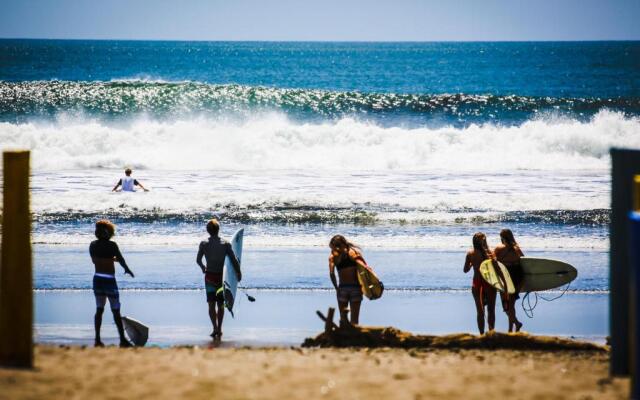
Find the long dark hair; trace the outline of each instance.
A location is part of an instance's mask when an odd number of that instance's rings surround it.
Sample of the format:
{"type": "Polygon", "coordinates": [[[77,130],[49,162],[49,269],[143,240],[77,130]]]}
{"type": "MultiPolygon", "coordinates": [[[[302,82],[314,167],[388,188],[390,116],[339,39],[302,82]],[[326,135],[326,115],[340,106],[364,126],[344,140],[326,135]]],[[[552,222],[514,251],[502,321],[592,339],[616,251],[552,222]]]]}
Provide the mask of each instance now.
{"type": "Polygon", "coordinates": [[[347,240],[344,236],[340,235],[334,235],[329,242],[329,247],[336,248],[336,249],[345,250],[344,252],[340,251],[340,257],[344,254],[349,255],[349,250],[354,249],[360,255],[360,247],[354,244],[347,240]]]}
{"type": "Polygon", "coordinates": [[[514,249],[518,247],[518,243],[517,243],[511,230],[505,228],[500,231],[500,236],[507,248],[514,249]]]}
{"type": "Polygon", "coordinates": [[[480,253],[483,257],[483,259],[494,259],[494,255],[489,249],[486,239],[486,235],[482,232],[478,232],[473,235],[473,246],[474,250],[480,253]]]}

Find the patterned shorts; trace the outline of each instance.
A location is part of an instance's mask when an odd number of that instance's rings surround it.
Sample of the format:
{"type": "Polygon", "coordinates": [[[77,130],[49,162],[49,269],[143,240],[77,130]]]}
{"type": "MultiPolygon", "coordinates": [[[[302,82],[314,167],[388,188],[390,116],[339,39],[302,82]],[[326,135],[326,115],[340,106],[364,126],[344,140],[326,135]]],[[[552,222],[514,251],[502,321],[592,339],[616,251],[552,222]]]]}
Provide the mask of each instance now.
{"type": "Polygon", "coordinates": [[[338,289],[338,302],[362,301],[363,297],[362,292],[360,285],[354,285],[340,285],[338,289]]]}

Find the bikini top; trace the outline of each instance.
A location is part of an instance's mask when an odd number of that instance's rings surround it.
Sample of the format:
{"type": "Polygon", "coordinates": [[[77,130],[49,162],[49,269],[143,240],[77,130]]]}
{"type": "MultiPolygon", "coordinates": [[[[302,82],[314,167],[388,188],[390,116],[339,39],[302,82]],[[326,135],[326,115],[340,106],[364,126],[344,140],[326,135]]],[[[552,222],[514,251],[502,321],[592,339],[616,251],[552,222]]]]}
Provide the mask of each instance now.
{"type": "MultiPolygon", "coordinates": [[[[341,255],[335,264],[336,269],[339,271],[346,268],[355,267],[357,266],[357,262],[353,259],[347,254],[343,255],[341,255]]],[[[356,258],[360,258],[362,257],[358,257],[356,258]]]]}

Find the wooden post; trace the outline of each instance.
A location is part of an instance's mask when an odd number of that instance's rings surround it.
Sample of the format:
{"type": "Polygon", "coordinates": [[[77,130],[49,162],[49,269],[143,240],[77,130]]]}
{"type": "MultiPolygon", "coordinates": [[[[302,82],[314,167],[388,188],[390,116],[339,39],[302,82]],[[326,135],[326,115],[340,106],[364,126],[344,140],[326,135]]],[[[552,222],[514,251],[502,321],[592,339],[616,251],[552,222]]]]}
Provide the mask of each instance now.
{"type": "Polygon", "coordinates": [[[4,180],[3,201],[3,217],[0,272],[0,365],[4,366],[29,368],[33,367],[33,337],[32,332],[33,314],[31,231],[31,222],[29,199],[29,159],[30,155],[28,151],[3,152],[3,176],[4,180]]]}
{"type": "Polygon", "coordinates": [[[611,346],[610,371],[611,375],[624,376],[629,375],[630,369],[630,318],[631,302],[630,249],[630,231],[629,214],[633,209],[633,200],[632,184],[635,175],[640,174],[640,151],[633,150],[611,149],[612,168],[611,195],[610,254],[610,339],[611,346]]]}
{"type": "Polygon", "coordinates": [[[327,317],[325,323],[325,333],[330,335],[335,325],[333,321],[335,310],[332,306],[328,310],[327,317]]]}
{"type": "Polygon", "coordinates": [[[638,399],[640,395],[640,315],[640,295],[639,291],[640,279],[640,175],[635,175],[633,183],[633,212],[631,212],[629,217],[630,223],[630,290],[630,313],[629,317],[630,331],[630,350],[631,358],[630,362],[631,382],[631,399],[638,399]]]}

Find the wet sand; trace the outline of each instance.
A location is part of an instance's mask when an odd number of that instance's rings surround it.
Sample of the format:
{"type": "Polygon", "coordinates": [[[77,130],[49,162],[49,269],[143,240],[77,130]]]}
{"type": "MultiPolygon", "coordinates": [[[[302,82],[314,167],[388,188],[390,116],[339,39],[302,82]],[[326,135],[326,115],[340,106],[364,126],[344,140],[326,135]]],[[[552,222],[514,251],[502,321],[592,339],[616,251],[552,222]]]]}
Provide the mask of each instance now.
{"type": "Polygon", "coordinates": [[[615,399],[629,398],[629,379],[611,379],[608,375],[608,352],[483,350],[353,349],[248,348],[216,348],[198,347],[122,349],[111,347],[101,349],[45,345],[38,345],[35,350],[35,371],[0,369],[0,399],[133,399],[140,398],[171,399],[179,398],[200,399],[307,399],[316,398],[339,399],[426,399],[430,398],[455,399],[517,398],[522,399],[615,399]]]}

